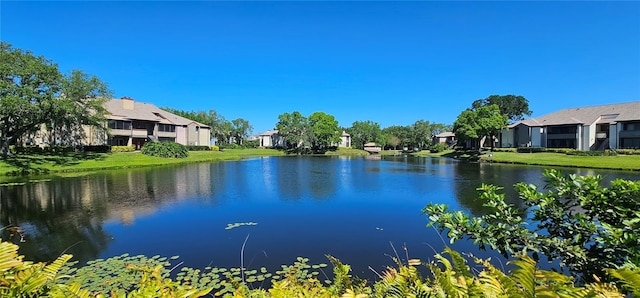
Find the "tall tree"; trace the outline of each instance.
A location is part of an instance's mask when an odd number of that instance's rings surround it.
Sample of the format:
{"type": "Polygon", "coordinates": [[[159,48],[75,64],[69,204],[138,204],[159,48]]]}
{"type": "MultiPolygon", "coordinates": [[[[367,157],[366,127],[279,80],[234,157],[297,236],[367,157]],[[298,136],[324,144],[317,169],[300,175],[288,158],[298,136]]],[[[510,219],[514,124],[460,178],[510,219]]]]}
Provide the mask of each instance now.
{"type": "Polygon", "coordinates": [[[310,130],[310,139],[313,150],[317,152],[326,151],[328,147],[334,146],[341,141],[341,134],[342,132],[338,124],[338,121],[331,115],[321,112],[313,112],[308,118],[310,130]]]}
{"type": "Polygon", "coordinates": [[[79,70],[75,70],[62,81],[62,93],[58,98],[54,99],[55,103],[50,116],[50,120],[45,124],[49,135],[50,144],[54,144],[58,139],[62,145],[72,145],[70,146],[82,145],[86,136],[83,126],[90,126],[96,129],[95,133],[103,135],[106,134],[106,127],[104,127],[106,110],[104,104],[111,93],[108,89],[107,85],[94,76],[92,77],[79,70]]]}
{"type": "MultiPolygon", "coordinates": [[[[394,148],[398,146],[408,146],[412,145],[412,137],[413,133],[411,127],[405,126],[393,125],[395,126],[390,126],[382,129],[382,134],[387,136],[385,139],[388,141],[396,141],[390,137],[395,137],[398,141],[397,145],[393,146],[394,148]]],[[[392,145],[391,143],[387,143],[388,145],[392,145]]]]}
{"type": "Polygon", "coordinates": [[[249,135],[253,130],[253,128],[248,121],[242,118],[238,118],[232,121],[233,127],[233,137],[235,140],[236,144],[241,145],[243,142],[249,135]]]}
{"type": "MultiPolygon", "coordinates": [[[[111,96],[105,85],[95,77],[89,77],[81,72],[75,71],[68,76],[63,75],[59,70],[57,64],[41,56],[37,56],[30,52],[14,48],[8,43],[0,42],[0,145],[4,157],[9,153],[8,146],[13,143],[19,138],[31,133],[37,132],[43,125],[47,124],[51,127],[67,126],[71,124],[75,125],[79,123],[93,124],[104,115],[104,110],[100,108],[105,97],[111,96]]],[[[103,120],[100,126],[105,125],[103,120]]]]}
{"type": "Polygon", "coordinates": [[[501,114],[506,115],[510,122],[514,122],[519,121],[523,119],[525,115],[529,116],[533,113],[529,108],[528,100],[525,97],[517,95],[490,95],[489,97],[482,99],[477,100],[472,103],[472,108],[475,110],[482,106],[498,105],[501,114]]]}
{"type": "Polygon", "coordinates": [[[443,132],[453,131],[453,127],[450,125],[439,123],[431,123],[430,125],[430,129],[433,137],[434,136],[437,135],[443,132]]]}
{"type": "Polygon", "coordinates": [[[490,137],[492,149],[494,144],[493,139],[508,123],[507,116],[501,113],[497,105],[491,105],[489,106],[481,106],[475,110],[467,109],[460,114],[454,123],[453,131],[455,134],[457,139],[462,141],[471,140],[477,140],[484,137],[490,137]]]}
{"type": "Polygon", "coordinates": [[[369,142],[374,142],[381,143],[382,135],[379,123],[367,120],[369,121],[355,121],[352,125],[347,131],[351,136],[352,142],[352,146],[359,149],[363,149],[365,144],[369,142]]]}
{"type": "Polygon", "coordinates": [[[429,121],[421,120],[417,120],[412,126],[412,142],[416,147],[421,149],[426,148],[431,144],[433,132],[432,131],[432,125],[429,121]]]}
{"type": "Polygon", "coordinates": [[[278,116],[279,121],[276,125],[276,129],[278,130],[278,134],[284,139],[286,148],[298,152],[302,152],[305,147],[310,147],[311,145],[309,138],[309,123],[307,118],[297,111],[292,112],[294,113],[285,113],[278,116]]]}

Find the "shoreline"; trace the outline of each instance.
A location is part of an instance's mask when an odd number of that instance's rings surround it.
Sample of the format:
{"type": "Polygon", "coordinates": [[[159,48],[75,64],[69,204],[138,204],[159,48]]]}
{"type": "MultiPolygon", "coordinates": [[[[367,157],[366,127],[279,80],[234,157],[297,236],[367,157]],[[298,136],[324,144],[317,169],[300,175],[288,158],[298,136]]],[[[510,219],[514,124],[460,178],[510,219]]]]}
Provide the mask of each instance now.
{"type": "MultiPolygon", "coordinates": [[[[35,155],[14,157],[8,160],[0,160],[0,185],[8,185],[18,182],[25,182],[42,177],[66,176],[72,173],[87,173],[99,171],[128,169],[208,162],[239,160],[250,158],[274,156],[288,156],[284,152],[273,149],[228,149],[223,151],[191,151],[189,157],[182,159],[168,159],[146,156],[138,152],[124,152],[101,154],[90,154],[85,156],[71,155],[35,155]]],[[[640,155],[596,156],[572,156],[560,153],[534,153],[492,152],[490,157],[487,153],[479,155],[468,152],[458,152],[451,150],[436,153],[424,152],[410,153],[410,155],[424,157],[450,158],[462,160],[492,163],[553,167],[580,168],[606,170],[640,172],[640,155]]],[[[324,156],[364,156],[363,150],[351,149],[345,149],[332,152],[324,156]]],[[[396,155],[396,153],[380,155],[396,155]]]]}

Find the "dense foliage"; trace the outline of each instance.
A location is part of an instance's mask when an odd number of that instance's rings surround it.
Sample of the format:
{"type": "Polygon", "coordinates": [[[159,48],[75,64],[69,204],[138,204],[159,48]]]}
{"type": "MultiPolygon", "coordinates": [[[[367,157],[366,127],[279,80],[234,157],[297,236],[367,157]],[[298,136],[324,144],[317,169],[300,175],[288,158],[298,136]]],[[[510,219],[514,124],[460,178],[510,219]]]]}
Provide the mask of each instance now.
{"type": "Polygon", "coordinates": [[[434,261],[425,263],[417,259],[406,259],[394,258],[398,268],[389,267],[379,275],[379,280],[371,282],[352,276],[350,267],[331,256],[327,256],[333,267],[333,279],[324,272],[324,264],[310,265],[308,259],[299,257],[292,265],[283,265],[282,269],[272,274],[264,268],[250,270],[246,268],[216,268],[208,267],[204,270],[182,267],[173,279],[170,274],[181,265],[173,266],[170,261],[178,258],[134,256],[124,255],[102,260],[89,261],[84,267],[76,268],[69,262],[71,255],[63,255],[50,264],[26,262],[17,252],[18,245],[0,241],[0,296],[5,297],[200,297],[207,295],[230,297],[408,297],[623,297],[623,292],[628,291],[636,295],[640,294],[640,271],[627,269],[607,270],[616,283],[593,282],[584,286],[575,286],[571,277],[556,272],[537,269],[535,261],[526,255],[520,256],[510,262],[512,269],[505,273],[490,264],[488,260],[471,258],[476,265],[472,268],[459,253],[446,247],[445,254],[437,254],[434,261]],[[423,277],[418,269],[424,265],[429,272],[429,277],[423,277]]]}
{"type": "MultiPolygon", "coordinates": [[[[507,126],[508,122],[507,116],[501,113],[497,105],[490,105],[488,106],[481,106],[476,109],[468,109],[464,111],[459,115],[454,123],[453,131],[459,141],[465,141],[467,140],[478,141],[483,138],[488,137],[492,148],[494,144],[493,139],[501,130],[507,126]]],[[[476,146],[481,147],[482,143],[476,146]]]]}
{"type": "Polygon", "coordinates": [[[181,144],[173,142],[148,142],[141,148],[141,153],[146,155],[167,158],[186,158],[189,154],[187,147],[181,144]]]}
{"type": "Polygon", "coordinates": [[[107,86],[96,77],[91,77],[79,70],[74,70],[68,75],[62,74],[55,63],[41,56],[37,56],[30,52],[14,48],[8,43],[0,42],[0,148],[5,156],[9,153],[8,146],[15,143],[22,138],[25,143],[29,143],[29,139],[37,133],[46,132],[40,136],[50,144],[75,146],[81,144],[85,132],[80,125],[92,125],[96,130],[104,132],[104,117],[105,111],[102,105],[110,95],[107,86]],[[44,126],[46,131],[39,130],[44,126]]]}
{"type": "Polygon", "coordinates": [[[573,175],[563,176],[559,171],[551,170],[545,172],[547,192],[540,192],[535,185],[521,183],[514,185],[528,209],[520,210],[506,203],[504,195],[497,192],[501,188],[486,184],[480,187],[480,199],[484,201],[484,205],[492,208],[494,212],[478,217],[472,217],[461,211],[449,211],[446,205],[438,204],[430,204],[422,210],[440,231],[447,231],[452,242],[465,238],[473,239],[481,248],[488,246],[508,256],[532,252],[534,257],[543,254],[550,262],[554,262],[585,280],[592,280],[593,276],[603,276],[605,268],[637,267],[640,262],[640,236],[637,232],[640,228],[640,181],[632,181],[620,179],[612,181],[610,187],[601,187],[601,176],[588,176],[580,177],[573,175]]]}
{"type": "Polygon", "coordinates": [[[297,111],[281,114],[278,118],[279,120],[276,126],[278,133],[283,139],[285,144],[285,148],[293,152],[302,153],[324,153],[330,148],[338,145],[342,131],[338,125],[338,123],[333,116],[322,112],[314,112],[307,118],[297,111]]]}
{"type": "Polygon", "coordinates": [[[352,142],[352,147],[359,149],[363,149],[366,143],[372,142],[380,144],[384,142],[384,140],[380,126],[378,123],[371,121],[354,121],[351,127],[346,130],[350,135],[352,142]]]}
{"type": "Polygon", "coordinates": [[[433,136],[446,131],[450,131],[451,127],[447,125],[439,123],[430,123],[429,121],[419,120],[412,125],[408,126],[392,126],[382,129],[381,134],[382,135],[379,141],[380,145],[387,149],[400,149],[409,148],[428,149],[432,144],[433,140],[433,136]]]}
{"type": "Polygon", "coordinates": [[[522,96],[512,95],[492,95],[486,98],[477,100],[473,102],[471,108],[465,110],[460,113],[454,123],[453,131],[459,141],[473,141],[472,147],[476,147],[481,148],[483,145],[481,139],[489,138],[492,149],[494,146],[494,137],[511,122],[522,120],[525,115],[531,115],[532,113],[529,109],[528,100],[522,96]]]}
{"type": "Polygon", "coordinates": [[[472,108],[477,109],[483,106],[496,105],[499,107],[500,113],[504,115],[508,118],[510,122],[518,121],[523,119],[525,115],[529,116],[533,113],[529,108],[528,100],[525,97],[516,95],[490,95],[489,97],[482,99],[475,100],[472,104],[472,108]]]}

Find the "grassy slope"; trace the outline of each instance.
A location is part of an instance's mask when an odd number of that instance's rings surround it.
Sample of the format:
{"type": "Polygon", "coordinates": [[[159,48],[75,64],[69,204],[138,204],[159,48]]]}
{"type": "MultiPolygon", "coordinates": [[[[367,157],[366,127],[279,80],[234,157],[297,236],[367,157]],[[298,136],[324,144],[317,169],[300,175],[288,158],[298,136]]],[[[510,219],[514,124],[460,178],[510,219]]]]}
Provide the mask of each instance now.
{"type": "MultiPolygon", "coordinates": [[[[169,159],[146,156],[136,152],[128,152],[105,154],[93,154],[86,156],[74,154],[59,156],[38,155],[34,156],[19,156],[13,157],[6,161],[0,159],[0,181],[16,180],[6,176],[11,172],[26,168],[31,171],[37,172],[43,168],[51,173],[74,172],[86,172],[104,169],[113,169],[174,164],[234,160],[257,156],[274,156],[285,155],[282,151],[267,149],[237,149],[220,152],[210,151],[192,151],[186,159],[169,159]]],[[[558,166],[640,171],[640,156],[627,156],[623,155],[615,156],[574,156],[556,153],[534,153],[494,152],[490,158],[486,153],[480,157],[482,160],[494,162],[549,166],[558,166]]],[[[359,156],[369,154],[364,150],[341,148],[334,152],[327,152],[328,155],[359,156]]],[[[451,150],[433,154],[426,151],[413,153],[418,156],[454,156],[451,150]]],[[[465,156],[458,156],[459,159],[465,156]]]]}
{"type": "Polygon", "coordinates": [[[174,164],[231,160],[235,160],[257,156],[269,156],[284,155],[281,151],[268,149],[245,149],[243,150],[224,150],[223,152],[211,151],[194,151],[190,152],[189,157],[183,159],[163,158],[147,156],[137,152],[126,152],[103,154],[93,154],[85,155],[71,154],[59,156],[55,155],[14,156],[6,160],[0,160],[0,176],[5,176],[10,172],[19,170],[25,168],[33,170],[44,169],[48,170],[52,173],[61,172],[69,172],[90,171],[104,169],[111,169],[174,164]]]}
{"type": "Polygon", "coordinates": [[[578,167],[621,170],[631,170],[640,171],[640,156],[636,155],[600,156],[577,156],[558,153],[526,153],[504,152],[493,152],[492,158],[485,154],[481,156],[481,160],[504,163],[512,163],[533,165],[578,167]]]}

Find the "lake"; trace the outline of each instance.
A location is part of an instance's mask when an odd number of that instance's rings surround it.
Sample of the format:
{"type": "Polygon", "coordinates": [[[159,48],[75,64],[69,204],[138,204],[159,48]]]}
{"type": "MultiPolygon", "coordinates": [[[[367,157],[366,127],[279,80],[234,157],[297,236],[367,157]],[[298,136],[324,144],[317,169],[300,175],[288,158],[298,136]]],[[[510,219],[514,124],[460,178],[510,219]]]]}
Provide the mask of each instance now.
{"type": "MultiPolygon", "coordinates": [[[[96,258],[105,258],[125,253],[170,256],[178,255],[185,266],[200,268],[207,266],[239,267],[243,242],[247,239],[244,255],[245,266],[252,269],[264,266],[273,271],[280,269],[280,264],[292,264],[298,255],[309,258],[311,263],[329,263],[324,255],[329,254],[352,266],[355,274],[364,277],[373,277],[369,266],[379,272],[394,264],[389,256],[395,256],[394,248],[403,259],[408,252],[410,258],[430,259],[448,243],[432,228],[426,228],[428,218],[420,210],[430,202],[448,204],[452,208],[480,216],[486,211],[477,197],[476,189],[482,182],[503,186],[511,203],[522,207],[511,185],[522,181],[543,186],[543,168],[512,165],[464,162],[443,158],[403,156],[379,157],[370,158],[319,157],[270,157],[228,162],[205,163],[166,167],[105,171],[82,176],[32,180],[25,184],[0,187],[0,219],[3,226],[19,226],[24,232],[24,243],[19,243],[22,253],[32,260],[51,260],[64,252],[73,254],[75,260],[85,261],[96,258]],[[229,224],[253,222],[258,224],[225,229],[229,224]]],[[[602,174],[607,181],[616,178],[640,180],[640,173],[565,168],[562,172],[583,175],[602,174]]],[[[501,260],[497,252],[479,251],[469,242],[459,242],[452,246],[459,251],[501,260]]],[[[3,239],[8,239],[9,231],[3,230],[3,239]]]]}

